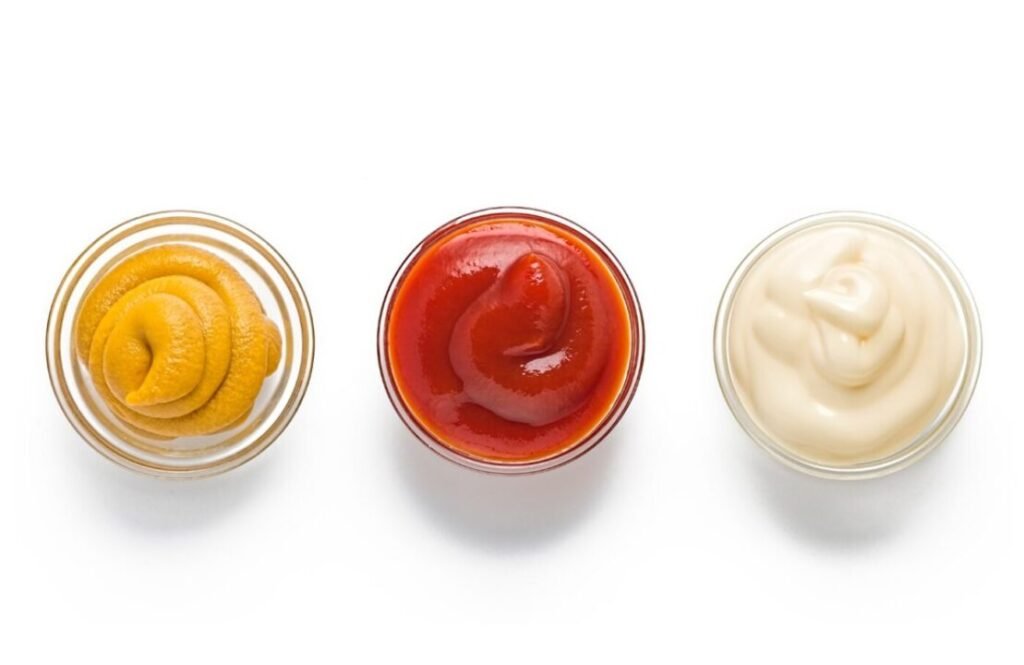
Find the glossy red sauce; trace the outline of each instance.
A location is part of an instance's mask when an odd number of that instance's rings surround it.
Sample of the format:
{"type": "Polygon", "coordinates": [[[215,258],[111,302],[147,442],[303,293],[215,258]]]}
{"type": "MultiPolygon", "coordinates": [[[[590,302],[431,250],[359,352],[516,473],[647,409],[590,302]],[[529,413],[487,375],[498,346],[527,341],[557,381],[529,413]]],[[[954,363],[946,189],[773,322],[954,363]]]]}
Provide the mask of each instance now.
{"type": "Polygon", "coordinates": [[[431,236],[398,281],[386,319],[387,360],[394,385],[409,414],[436,440],[459,454],[490,462],[521,463],[548,459],[572,448],[597,429],[619,402],[632,370],[636,316],[624,278],[601,250],[573,228],[527,213],[495,213],[443,228],[431,236]]]}

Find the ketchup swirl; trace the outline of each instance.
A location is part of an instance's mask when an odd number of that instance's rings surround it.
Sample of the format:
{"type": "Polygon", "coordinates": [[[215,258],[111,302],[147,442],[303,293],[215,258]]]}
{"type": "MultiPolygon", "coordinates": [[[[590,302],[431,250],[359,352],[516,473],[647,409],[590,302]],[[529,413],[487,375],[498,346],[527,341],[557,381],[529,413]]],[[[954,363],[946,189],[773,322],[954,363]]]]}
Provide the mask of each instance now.
{"type": "Polygon", "coordinates": [[[631,315],[623,293],[622,279],[599,251],[575,231],[533,215],[505,213],[485,217],[438,232],[400,278],[387,319],[388,364],[401,399],[418,422],[445,445],[461,453],[493,461],[529,461],[557,454],[585,438],[609,412],[626,382],[632,346],[631,315]]]}
{"type": "Polygon", "coordinates": [[[493,285],[471,304],[456,322],[449,347],[449,354],[454,370],[462,380],[466,396],[473,402],[508,420],[536,426],[552,423],[568,415],[582,404],[600,375],[607,360],[608,342],[599,332],[607,320],[603,304],[585,297],[588,292],[585,273],[570,277],[553,258],[535,252],[529,252],[519,257],[503,271],[493,285]],[[574,292],[580,305],[575,307],[571,297],[574,292]]]}

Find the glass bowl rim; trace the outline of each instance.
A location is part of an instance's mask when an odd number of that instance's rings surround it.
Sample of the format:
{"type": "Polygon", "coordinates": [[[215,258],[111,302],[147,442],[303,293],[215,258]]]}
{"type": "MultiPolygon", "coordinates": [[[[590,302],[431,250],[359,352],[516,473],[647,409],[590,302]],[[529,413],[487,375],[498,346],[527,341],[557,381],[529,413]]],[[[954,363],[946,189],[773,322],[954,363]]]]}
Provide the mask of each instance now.
{"type": "Polygon", "coordinates": [[[106,230],[82,250],[64,273],[53,297],[46,325],[46,359],[51,388],[63,414],[77,434],[92,448],[106,458],[125,468],[144,475],[180,479],[212,477],[238,467],[260,455],[285,432],[304,401],[311,377],[315,359],[315,332],[313,319],[307,296],[295,272],[277,249],[263,237],[247,227],[233,220],[216,214],[190,209],[167,209],[133,217],[106,230]],[[68,390],[68,379],[61,364],[61,356],[67,351],[59,348],[63,325],[73,325],[75,314],[71,297],[86,270],[102,257],[115,243],[131,238],[134,234],[161,226],[149,223],[172,219],[167,224],[192,225],[227,233],[242,242],[247,250],[257,253],[272,266],[288,288],[288,295],[297,312],[299,324],[295,338],[297,374],[294,387],[290,393],[280,395],[279,399],[288,400],[289,404],[266,431],[233,454],[206,466],[163,467],[128,456],[85,421],[79,410],[89,410],[87,406],[78,404],[68,390]]]}
{"type": "Polygon", "coordinates": [[[729,278],[718,305],[713,336],[714,362],[718,383],[729,409],[748,437],[773,457],[791,468],[817,477],[845,480],[876,478],[904,469],[924,457],[946,439],[961,419],[971,401],[980,373],[982,354],[982,330],[976,302],[964,278],[953,262],[940,247],[920,231],[895,219],[874,213],[852,210],[837,210],[807,216],[782,226],[758,243],[742,260],[729,278]],[[798,455],[778,442],[760,426],[743,404],[734,385],[728,354],[728,331],[735,296],[749,272],[765,254],[790,237],[814,227],[845,222],[877,227],[902,237],[924,254],[948,282],[961,313],[965,332],[965,367],[950,399],[932,422],[914,439],[889,456],[877,460],[851,465],[828,464],[798,455]]]}
{"type": "Polygon", "coordinates": [[[634,399],[643,370],[646,344],[644,320],[639,299],[631,279],[614,253],[594,234],[576,222],[550,211],[526,206],[496,206],[475,210],[456,217],[432,230],[408,253],[393,275],[381,305],[377,329],[377,346],[378,366],[385,391],[394,410],[408,430],[426,447],[443,458],[475,471],[500,475],[518,475],[542,472],[565,465],[592,450],[615,429],[634,399]],[[388,353],[387,333],[392,302],[406,273],[426,249],[457,226],[470,223],[484,217],[503,214],[530,216],[562,226],[582,238],[601,254],[620,282],[633,330],[629,362],[626,368],[626,380],[606,414],[586,436],[560,452],[538,460],[499,462],[477,458],[454,450],[429,432],[408,409],[393,379],[388,353]]]}

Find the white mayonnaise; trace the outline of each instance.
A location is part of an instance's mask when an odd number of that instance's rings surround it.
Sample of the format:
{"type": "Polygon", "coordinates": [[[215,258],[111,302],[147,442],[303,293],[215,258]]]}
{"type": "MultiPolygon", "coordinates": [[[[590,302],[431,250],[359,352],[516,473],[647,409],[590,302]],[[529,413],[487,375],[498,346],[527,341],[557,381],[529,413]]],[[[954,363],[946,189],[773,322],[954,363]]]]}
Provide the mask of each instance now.
{"type": "Polygon", "coordinates": [[[875,224],[851,221],[811,225],[784,238],[755,260],[738,284],[726,321],[725,353],[732,384],[745,410],[768,438],[797,457],[821,464],[845,466],[880,460],[900,451],[930,429],[964,381],[968,338],[961,304],[944,273],[911,237],[875,224]]]}

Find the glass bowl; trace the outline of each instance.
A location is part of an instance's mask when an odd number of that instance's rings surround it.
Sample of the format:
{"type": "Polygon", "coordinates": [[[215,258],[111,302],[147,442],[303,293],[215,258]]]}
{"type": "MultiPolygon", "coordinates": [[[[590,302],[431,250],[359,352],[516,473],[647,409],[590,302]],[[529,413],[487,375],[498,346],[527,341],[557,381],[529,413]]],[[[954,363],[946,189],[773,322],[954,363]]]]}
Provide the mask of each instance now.
{"type": "Polygon", "coordinates": [[[612,431],[626,411],[635,393],[642,372],[645,339],[642,313],[636,293],[624,269],[609,249],[594,235],[574,222],[550,212],[524,207],[494,207],[468,213],[439,227],[413,249],[395,273],[382,304],[378,328],[378,358],[381,375],[388,396],[397,414],[412,433],[431,450],[449,460],[474,470],[497,474],[520,474],[544,471],[566,464],[591,450],[612,431]],[[532,216],[548,224],[563,228],[590,246],[604,261],[615,277],[626,305],[630,322],[630,352],[624,380],[613,403],[599,423],[577,441],[571,443],[560,451],[544,458],[506,462],[483,459],[456,450],[428,430],[411,411],[394,380],[388,348],[388,326],[393,300],[406,274],[424,252],[440,239],[447,236],[458,227],[469,225],[483,217],[503,214],[532,216]]]}
{"type": "Polygon", "coordinates": [[[69,268],[54,297],[47,328],[46,351],[51,383],[59,405],[76,431],[97,451],[109,459],[128,468],[153,475],[172,477],[200,477],[218,474],[241,465],[267,448],[283,432],[300,406],[309,382],[314,358],[314,330],[309,306],[297,277],[277,251],[261,237],[237,223],[215,215],[193,211],[165,211],[136,218],[115,227],[94,241],[69,268]],[[126,425],[114,415],[94,388],[86,366],[79,360],[74,348],[74,326],[79,307],[96,282],[116,265],[132,254],[168,243],[193,245],[213,253],[230,263],[252,287],[269,317],[278,327],[283,339],[281,363],[275,373],[267,377],[250,414],[239,426],[212,435],[167,439],[152,437],[126,425]]]}
{"type": "Polygon", "coordinates": [[[719,305],[714,332],[714,358],[718,380],[727,404],[741,426],[753,440],[774,457],[793,468],[815,476],[842,479],[858,479],[882,476],[904,468],[925,456],[947,437],[961,418],[969,403],[979,376],[982,347],[980,322],[976,304],[962,276],[948,257],[931,241],[919,232],[890,218],[865,212],[828,212],[801,219],[778,230],[761,242],[744,258],[728,282],[719,305]],[[943,279],[959,309],[961,327],[965,343],[965,355],[954,390],[937,415],[915,438],[889,456],[867,462],[846,465],[830,464],[803,457],[776,440],[762,428],[743,403],[734,382],[728,351],[729,328],[734,300],[741,285],[749,272],[765,254],[786,240],[806,230],[824,225],[860,225],[888,231],[904,239],[921,254],[943,279]]]}

